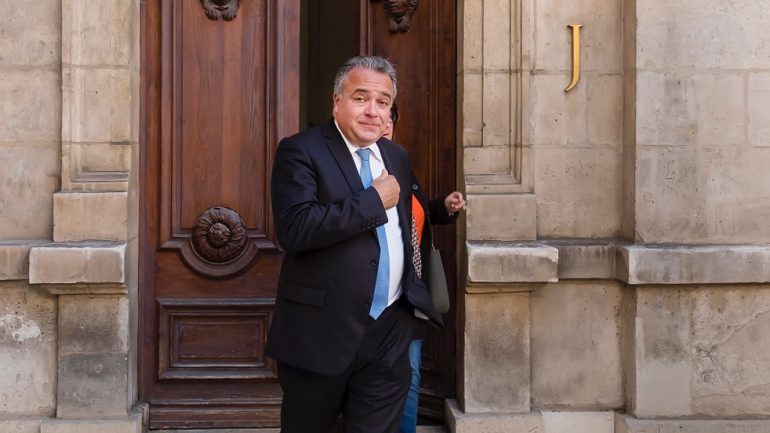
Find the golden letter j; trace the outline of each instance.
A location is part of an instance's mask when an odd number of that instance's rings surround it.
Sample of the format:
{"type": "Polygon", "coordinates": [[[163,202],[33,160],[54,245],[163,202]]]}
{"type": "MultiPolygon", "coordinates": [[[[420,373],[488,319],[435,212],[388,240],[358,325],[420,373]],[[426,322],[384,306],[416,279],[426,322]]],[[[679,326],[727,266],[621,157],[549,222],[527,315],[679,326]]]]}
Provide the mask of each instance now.
{"type": "Polygon", "coordinates": [[[572,24],[567,26],[572,28],[572,76],[571,81],[564,92],[568,92],[576,86],[580,76],[580,28],[583,26],[579,24],[572,24]]]}

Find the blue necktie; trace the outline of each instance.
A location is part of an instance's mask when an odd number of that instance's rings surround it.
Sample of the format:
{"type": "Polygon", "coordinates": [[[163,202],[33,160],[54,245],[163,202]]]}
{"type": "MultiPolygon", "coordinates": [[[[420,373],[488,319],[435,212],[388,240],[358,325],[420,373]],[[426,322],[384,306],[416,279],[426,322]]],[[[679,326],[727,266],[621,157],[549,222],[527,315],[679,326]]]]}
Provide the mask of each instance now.
{"type": "MultiPolygon", "coordinates": [[[[389,291],[389,254],[386,234],[384,225],[381,225],[376,228],[377,239],[380,247],[379,262],[376,279],[374,294],[369,314],[372,318],[377,319],[388,305],[389,291]]],[[[365,189],[370,187],[373,181],[370,165],[371,149],[359,149],[355,151],[361,159],[361,166],[360,175],[363,186],[365,189]]]]}

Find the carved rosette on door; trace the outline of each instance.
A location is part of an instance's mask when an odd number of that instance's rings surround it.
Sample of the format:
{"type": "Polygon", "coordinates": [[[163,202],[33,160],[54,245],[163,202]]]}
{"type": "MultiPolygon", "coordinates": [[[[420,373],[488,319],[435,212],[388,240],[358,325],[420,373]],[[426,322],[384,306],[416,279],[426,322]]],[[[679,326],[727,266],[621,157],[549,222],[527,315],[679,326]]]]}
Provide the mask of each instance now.
{"type": "Polygon", "coordinates": [[[202,5],[208,18],[212,20],[218,20],[221,18],[226,21],[232,21],[237,15],[240,4],[240,0],[201,0],[202,5]]]}
{"type": "Polygon", "coordinates": [[[251,263],[256,256],[258,251],[256,244],[248,238],[247,230],[241,215],[232,209],[221,206],[215,206],[204,211],[199,215],[192,229],[192,234],[187,244],[181,248],[182,255],[186,263],[196,271],[208,276],[222,277],[234,274],[242,270],[251,263]]]}

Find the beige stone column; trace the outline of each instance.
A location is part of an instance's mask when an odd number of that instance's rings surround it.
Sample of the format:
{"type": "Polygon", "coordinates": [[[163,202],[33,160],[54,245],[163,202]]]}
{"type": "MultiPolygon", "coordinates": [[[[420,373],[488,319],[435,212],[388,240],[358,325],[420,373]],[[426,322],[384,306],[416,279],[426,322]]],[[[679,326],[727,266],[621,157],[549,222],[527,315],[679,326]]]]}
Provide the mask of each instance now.
{"type": "Polygon", "coordinates": [[[53,197],[53,243],[33,247],[30,253],[30,282],[58,297],[58,368],[56,418],[42,421],[41,433],[99,431],[135,433],[142,430],[142,417],[134,408],[134,339],[132,312],[136,307],[134,289],[128,282],[134,280],[135,269],[127,265],[126,256],[130,220],[134,220],[129,210],[129,174],[132,169],[131,153],[138,143],[138,74],[139,2],[135,0],[110,0],[95,2],[80,0],[62,0],[62,71],[61,188],[53,197]]]}
{"type": "Polygon", "coordinates": [[[530,417],[530,349],[529,286],[520,283],[549,281],[556,276],[556,249],[531,245],[497,244],[496,241],[526,241],[536,239],[536,204],[531,189],[530,150],[522,122],[529,77],[529,38],[524,36],[530,25],[529,3],[521,0],[467,0],[458,2],[459,30],[458,80],[460,116],[459,138],[462,151],[463,179],[468,200],[468,209],[465,220],[463,253],[467,261],[467,286],[462,301],[458,332],[461,337],[459,354],[458,399],[447,404],[448,423],[453,432],[490,431],[515,431],[526,426],[542,424],[540,417],[530,417]],[[531,274],[524,269],[531,265],[535,268],[531,274]]]}
{"type": "Polygon", "coordinates": [[[624,143],[626,173],[624,233],[635,244],[619,248],[617,277],[627,282],[633,291],[625,310],[624,347],[627,415],[617,417],[617,432],[677,431],[682,432],[717,431],[721,432],[770,431],[770,380],[764,367],[770,360],[770,347],[761,336],[770,331],[770,270],[766,265],[770,259],[770,175],[766,168],[770,162],[767,98],[770,93],[770,52],[764,42],[769,33],[762,17],[768,15],[766,2],[672,1],[626,1],[624,143]]]}
{"type": "Polygon", "coordinates": [[[447,403],[448,424],[453,432],[613,432],[614,410],[623,405],[619,312],[624,299],[623,287],[614,280],[621,222],[622,100],[620,3],[608,0],[572,2],[518,0],[466,0],[460,3],[459,128],[462,153],[462,179],[469,199],[464,235],[465,285],[460,326],[460,387],[457,400],[447,403]],[[582,77],[575,91],[564,93],[571,74],[571,36],[567,24],[583,24],[582,77]]]}

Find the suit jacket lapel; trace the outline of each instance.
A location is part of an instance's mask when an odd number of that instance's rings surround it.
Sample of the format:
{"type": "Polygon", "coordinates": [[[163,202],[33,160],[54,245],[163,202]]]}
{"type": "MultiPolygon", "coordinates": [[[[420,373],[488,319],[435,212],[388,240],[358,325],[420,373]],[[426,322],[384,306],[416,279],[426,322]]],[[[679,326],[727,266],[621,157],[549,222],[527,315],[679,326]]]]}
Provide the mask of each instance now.
{"type": "Polygon", "coordinates": [[[323,128],[325,138],[326,136],[325,144],[335,159],[351,191],[356,193],[364,188],[352,157],[342,137],[336,127],[333,119],[325,124],[323,128]]]}

